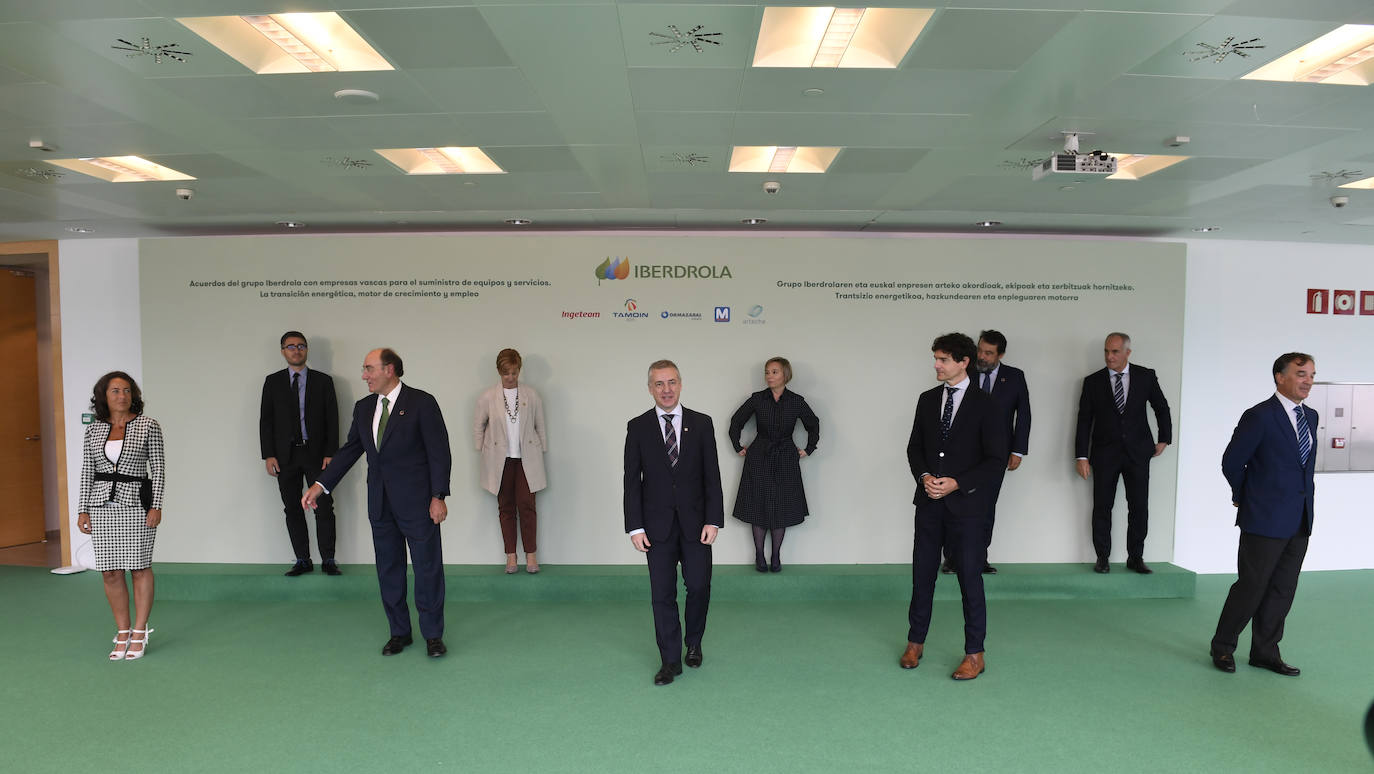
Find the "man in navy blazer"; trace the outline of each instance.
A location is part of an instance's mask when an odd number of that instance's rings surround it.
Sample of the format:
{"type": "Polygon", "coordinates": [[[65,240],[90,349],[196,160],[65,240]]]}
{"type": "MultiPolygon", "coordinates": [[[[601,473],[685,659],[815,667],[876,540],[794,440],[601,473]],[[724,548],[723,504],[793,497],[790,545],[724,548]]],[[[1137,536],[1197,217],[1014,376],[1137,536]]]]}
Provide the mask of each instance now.
{"type": "Polygon", "coordinates": [[[1103,348],[1106,367],[1085,377],[1082,388],[1075,439],[1076,472],[1085,480],[1093,473],[1092,538],[1097,559],[1093,570],[1101,574],[1111,571],[1108,561],[1111,548],[1111,512],[1114,504],[1118,477],[1124,481],[1128,511],[1127,544],[1127,568],[1143,574],[1152,572],[1142,559],[1148,527],[1149,465],[1151,458],[1159,456],[1172,441],[1172,428],[1170,411],[1154,370],[1129,363],[1132,342],[1126,333],[1113,332],[1106,337],[1103,348]],[[1145,413],[1146,402],[1152,407],[1158,428],[1158,441],[1152,435],[1145,413]]]}
{"type": "Polygon", "coordinates": [[[647,554],[655,632],[662,664],[654,679],[654,685],[667,685],[682,672],[682,650],[685,642],[687,667],[700,667],[703,662],[702,643],[709,605],[712,558],[711,547],[723,525],[723,498],[713,424],[709,416],[680,406],[681,375],[673,361],[658,360],[649,367],[648,386],[657,406],[627,422],[624,458],[624,526],[635,548],[647,554]],[[677,566],[680,562],[686,591],[685,618],[680,624],[677,602],[677,566]]]}
{"type": "Polygon", "coordinates": [[[1250,623],[1252,635],[1249,663],[1288,676],[1297,676],[1301,670],[1282,661],[1278,645],[1283,634],[1285,618],[1291,608],[1313,523],[1317,412],[1301,404],[1310,392],[1315,376],[1315,362],[1309,354],[1290,352],[1279,357],[1272,365],[1276,394],[1244,412],[1222,457],[1222,471],[1231,488],[1233,505],[1237,507],[1236,523],[1241,529],[1237,563],[1239,579],[1231,586],[1211,642],[1213,665],[1225,672],[1235,672],[1234,655],[1240,633],[1250,623]]]}
{"type": "Polygon", "coordinates": [[[415,575],[415,604],[429,656],[438,658],[447,652],[443,642],[445,586],[440,527],[448,514],[444,500],[449,493],[451,461],[448,434],[437,402],[431,394],[400,383],[404,363],[391,349],[377,349],[367,354],[361,372],[371,394],[356,403],[347,440],[303,499],[303,506],[313,508],[319,495],[333,490],[358,458],[366,454],[368,465],[368,514],[372,532],[381,596],[392,634],[381,653],[394,656],[413,642],[406,592],[406,550],[408,545],[415,575]]]}
{"type": "MultiPolygon", "coordinates": [[[[992,486],[983,543],[982,573],[995,575],[998,570],[988,562],[987,554],[993,535],[996,507],[1006,472],[1017,470],[1028,451],[1031,413],[1027,382],[1023,370],[1002,362],[1006,351],[1007,339],[1002,333],[994,329],[981,331],[977,347],[976,374],[976,388],[991,395],[1005,426],[1010,446],[1005,468],[1000,470],[992,486]]],[[[947,558],[943,571],[950,573],[955,571],[947,558]]]]}
{"type": "MultiPolygon", "coordinates": [[[[260,403],[260,450],[267,474],[276,478],[284,510],[286,526],[296,561],[285,574],[292,577],[314,571],[310,553],[308,526],[300,503],[303,478],[306,486],[312,485],[338,448],[339,422],[336,392],[330,374],[307,367],[308,344],[304,335],[294,330],[282,334],[279,345],[288,368],[271,373],[265,378],[260,403]]],[[[335,561],[336,527],[332,498],[325,496],[319,500],[315,515],[318,545],[324,573],[331,575],[342,574],[335,561]]]]}
{"type": "Polygon", "coordinates": [[[956,680],[972,680],[984,671],[984,640],[986,632],[986,607],[981,570],[984,529],[992,498],[992,485],[1006,465],[1008,441],[1001,415],[991,396],[975,387],[967,372],[977,350],[971,338],[959,332],[936,337],[931,348],[936,376],[943,384],[920,394],[907,450],[909,468],[919,484],[913,502],[916,507],[912,569],[913,575],[907,646],[898,664],[906,670],[918,666],[931,619],[934,588],[939,569],[941,549],[953,558],[963,599],[965,656],[952,677],[956,680]]]}

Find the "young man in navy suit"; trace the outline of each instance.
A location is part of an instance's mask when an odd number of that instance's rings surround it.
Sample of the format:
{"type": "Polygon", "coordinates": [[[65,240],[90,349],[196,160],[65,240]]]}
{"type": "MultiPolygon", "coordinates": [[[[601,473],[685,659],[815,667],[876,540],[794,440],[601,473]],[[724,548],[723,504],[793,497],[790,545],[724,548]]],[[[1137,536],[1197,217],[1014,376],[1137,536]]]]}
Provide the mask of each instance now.
{"type": "Polygon", "coordinates": [[[1229,589],[1210,648],[1214,665],[1223,672],[1235,672],[1234,652],[1241,631],[1250,623],[1252,635],[1249,664],[1287,676],[1298,676],[1301,670],[1283,661],[1278,647],[1294,597],[1313,522],[1317,411],[1303,405],[1315,379],[1315,362],[1309,354],[1293,352],[1280,356],[1272,366],[1276,395],[1244,411],[1222,458],[1222,471],[1231,488],[1233,506],[1237,507],[1236,523],[1241,529],[1238,554],[1238,579],[1229,589]]]}
{"type": "Polygon", "coordinates": [[[388,348],[368,352],[361,372],[371,394],[356,403],[347,440],[302,500],[303,507],[313,508],[320,494],[332,491],[354,463],[365,454],[368,462],[368,515],[372,532],[380,591],[392,635],[381,651],[384,656],[398,654],[412,642],[410,613],[407,604],[406,552],[408,546],[415,574],[415,604],[429,657],[441,657],[448,651],[443,643],[445,586],[440,527],[448,514],[444,499],[449,493],[451,458],[447,431],[437,402],[431,394],[400,383],[404,368],[400,357],[388,348]]]}
{"type": "Polygon", "coordinates": [[[981,566],[984,549],[984,530],[994,482],[1006,465],[1008,446],[1003,420],[991,396],[975,387],[967,372],[977,352],[973,340],[960,332],[937,336],[932,345],[935,375],[942,384],[919,395],[907,452],[910,469],[919,484],[913,502],[916,507],[912,569],[913,575],[907,646],[898,663],[905,669],[916,669],[922,656],[933,607],[933,595],[942,549],[953,558],[963,600],[965,656],[952,677],[956,680],[975,680],[985,669],[986,607],[981,566]]]}
{"type": "MultiPolygon", "coordinates": [[[[284,574],[293,577],[314,571],[310,553],[308,527],[300,502],[303,478],[306,486],[313,485],[321,471],[327,466],[338,447],[338,413],[336,392],[330,374],[306,367],[308,345],[304,335],[297,331],[287,331],[280,339],[281,352],[288,368],[270,373],[264,380],[260,409],[260,447],[267,474],[276,478],[284,510],[286,524],[296,563],[284,574]]],[[[324,496],[319,501],[315,514],[318,544],[324,573],[331,575],[342,574],[335,561],[336,529],[332,498],[324,496]]]]}
{"type": "Polygon", "coordinates": [[[723,525],[723,498],[712,418],[680,406],[681,375],[673,361],[659,359],[648,368],[648,388],[657,406],[628,422],[624,458],[624,524],[634,548],[647,554],[655,632],[662,664],[654,679],[654,685],[667,685],[682,672],[682,648],[686,644],[686,665],[695,668],[703,664],[702,642],[709,604],[712,563],[711,547],[723,525]],[[677,602],[677,567],[680,562],[686,591],[685,620],[680,623],[677,602]]]}
{"type": "Polygon", "coordinates": [[[1105,368],[1088,375],[1083,381],[1075,438],[1076,472],[1085,480],[1093,475],[1092,537],[1096,556],[1095,573],[1110,572],[1109,558],[1111,547],[1111,512],[1114,504],[1118,477],[1124,482],[1128,512],[1126,567],[1144,575],[1152,572],[1142,559],[1148,527],[1149,464],[1152,458],[1161,455],[1172,440],[1171,412],[1154,370],[1130,364],[1131,340],[1125,333],[1115,332],[1107,335],[1104,344],[1105,368]],[[1158,430],[1158,441],[1152,435],[1145,412],[1146,402],[1153,408],[1158,430]]]}

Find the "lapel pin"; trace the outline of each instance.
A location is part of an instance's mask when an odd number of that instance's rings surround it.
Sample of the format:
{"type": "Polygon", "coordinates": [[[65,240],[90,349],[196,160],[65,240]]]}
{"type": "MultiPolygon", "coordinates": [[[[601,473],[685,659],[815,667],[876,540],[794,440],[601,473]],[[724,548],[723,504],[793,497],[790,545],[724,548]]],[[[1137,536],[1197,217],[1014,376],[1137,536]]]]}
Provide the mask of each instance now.
{"type": "Polygon", "coordinates": [[[405,415],[405,411],[400,409],[397,413],[398,416],[403,416],[405,415]]]}

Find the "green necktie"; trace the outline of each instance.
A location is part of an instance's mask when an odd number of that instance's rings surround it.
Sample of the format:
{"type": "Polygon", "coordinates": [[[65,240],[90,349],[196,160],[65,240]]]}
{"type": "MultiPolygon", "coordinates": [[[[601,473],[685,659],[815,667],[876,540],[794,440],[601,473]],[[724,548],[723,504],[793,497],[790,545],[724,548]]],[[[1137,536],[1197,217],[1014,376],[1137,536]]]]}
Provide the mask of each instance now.
{"type": "Polygon", "coordinates": [[[384,395],[381,399],[382,407],[382,412],[379,421],[376,436],[376,445],[380,446],[389,417],[389,400],[384,395]]]}

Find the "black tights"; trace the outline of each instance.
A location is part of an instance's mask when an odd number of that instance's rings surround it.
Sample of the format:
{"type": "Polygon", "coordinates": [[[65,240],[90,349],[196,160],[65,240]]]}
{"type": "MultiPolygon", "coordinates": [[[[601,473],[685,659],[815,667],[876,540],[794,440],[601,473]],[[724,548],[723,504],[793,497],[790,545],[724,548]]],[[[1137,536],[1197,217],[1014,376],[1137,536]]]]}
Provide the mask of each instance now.
{"type": "Polygon", "coordinates": [[[784,539],[786,528],[784,527],[768,530],[755,524],[752,528],[754,544],[756,551],[756,562],[762,562],[764,553],[765,537],[771,533],[772,544],[771,563],[775,565],[780,565],[780,547],[784,539]]]}

